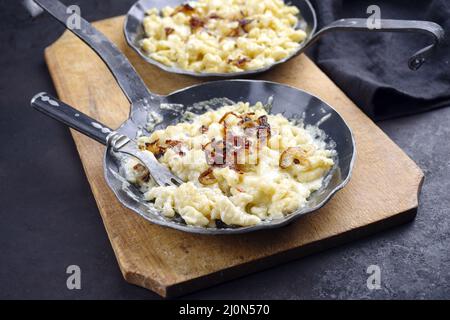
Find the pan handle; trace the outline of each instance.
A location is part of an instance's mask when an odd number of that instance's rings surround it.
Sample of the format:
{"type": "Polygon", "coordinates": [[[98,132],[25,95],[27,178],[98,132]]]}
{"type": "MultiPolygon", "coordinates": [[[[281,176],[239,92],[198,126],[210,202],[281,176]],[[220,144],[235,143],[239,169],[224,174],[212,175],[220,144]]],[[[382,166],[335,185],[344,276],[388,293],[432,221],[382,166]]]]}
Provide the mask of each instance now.
{"type": "Polygon", "coordinates": [[[67,125],[72,128],[105,145],[107,145],[107,141],[108,135],[114,131],[96,120],[91,118],[70,106],[50,95],[44,92],[41,92],[33,97],[31,101],[31,106],[37,110],[54,119],[67,125]]]}
{"type": "Polygon", "coordinates": [[[436,46],[443,41],[445,33],[443,29],[440,25],[433,22],[427,21],[401,20],[380,19],[380,28],[368,28],[367,23],[367,19],[361,18],[348,18],[335,21],[323,28],[313,35],[309,42],[305,45],[304,49],[305,49],[318,40],[323,35],[332,31],[355,31],[378,32],[398,32],[421,33],[426,34],[431,36],[433,40],[432,44],[427,46],[413,54],[409,60],[408,65],[411,70],[418,70],[436,46]]]}
{"type": "Polygon", "coordinates": [[[153,100],[156,96],[151,93],[132,65],[114,44],[88,22],[60,2],[56,0],[33,0],[40,6],[68,29],[82,40],[98,54],[108,67],[131,104],[142,103],[147,104],[149,100],[153,100]],[[74,19],[80,24],[73,23],[74,19]],[[69,25],[70,21],[75,26],[69,25]]]}

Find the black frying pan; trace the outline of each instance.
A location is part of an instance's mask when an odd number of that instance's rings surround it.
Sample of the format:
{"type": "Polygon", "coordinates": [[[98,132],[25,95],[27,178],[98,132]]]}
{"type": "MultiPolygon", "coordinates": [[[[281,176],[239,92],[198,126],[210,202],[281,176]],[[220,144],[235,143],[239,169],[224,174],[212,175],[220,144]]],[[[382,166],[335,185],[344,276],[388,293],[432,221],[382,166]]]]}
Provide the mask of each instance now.
{"type": "MultiPolygon", "coordinates": [[[[81,28],[71,30],[99,54],[112,72],[131,104],[130,116],[116,131],[131,138],[145,125],[148,112],[151,110],[160,114],[164,120],[157,128],[162,128],[180,121],[180,116],[174,115],[173,110],[161,109],[161,104],[182,104],[184,109],[203,101],[212,101],[217,98],[224,98],[235,101],[246,101],[251,103],[272,101],[272,113],[282,113],[290,119],[302,115],[304,123],[314,125],[320,123],[320,127],[327,136],[325,141],[336,150],[335,165],[326,178],[326,182],[322,188],[312,194],[306,206],[283,218],[248,227],[238,227],[224,226],[216,228],[205,228],[188,226],[180,219],[169,219],[150,207],[139,191],[131,186],[124,186],[124,180],[120,175],[120,162],[109,144],[108,138],[113,130],[97,121],[82,114],[54,98],[44,94],[35,95],[31,104],[40,110],[65,122],[83,133],[108,146],[104,156],[104,174],[106,182],[122,204],[153,223],[192,233],[213,234],[233,234],[283,226],[308,213],[315,211],[324,205],[335,193],[346,185],[350,178],[355,157],[355,143],[350,129],[340,115],[331,107],[324,102],[308,93],[295,88],[271,82],[250,80],[228,80],[211,82],[183,89],[166,96],[157,95],[150,92],[129,62],[109,40],[86,21],[81,19],[81,28]]],[[[39,5],[61,22],[65,23],[70,15],[64,5],[55,0],[35,0],[39,5]]],[[[210,107],[217,108],[223,105],[219,103],[210,102],[210,107]]]]}
{"type": "Polygon", "coordinates": [[[170,67],[150,58],[141,48],[140,41],[144,38],[143,21],[146,11],[152,8],[156,8],[161,9],[166,6],[174,7],[187,2],[186,0],[168,0],[164,1],[154,0],[140,0],[131,7],[127,14],[124,26],[125,37],[129,45],[147,62],[171,73],[184,74],[199,77],[206,77],[210,76],[223,77],[234,77],[254,74],[266,71],[277,65],[285,62],[303,52],[323,35],[333,31],[353,31],[376,32],[404,32],[423,33],[429,35],[432,40],[431,44],[418,51],[409,58],[408,64],[411,70],[417,70],[422,65],[438,43],[441,42],[444,36],[444,31],[441,26],[433,22],[426,21],[396,20],[380,19],[380,29],[369,29],[367,25],[368,19],[352,18],[342,19],[334,22],[324,27],[316,32],[317,26],[316,12],[308,0],[292,0],[288,2],[300,9],[300,16],[297,28],[305,31],[307,36],[299,48],[294,53],[287,57],[270,65],[257,70],[252,70],[234,73],[201,73],[185,70],[175,67],[170,67]]]}

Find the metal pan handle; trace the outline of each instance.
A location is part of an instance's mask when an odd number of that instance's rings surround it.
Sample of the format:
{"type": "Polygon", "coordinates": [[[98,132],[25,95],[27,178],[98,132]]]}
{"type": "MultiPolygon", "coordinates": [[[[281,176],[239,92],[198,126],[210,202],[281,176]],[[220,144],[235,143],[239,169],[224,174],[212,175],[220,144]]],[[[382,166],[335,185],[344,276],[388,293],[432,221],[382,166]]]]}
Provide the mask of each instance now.
{"type": "Polygon", "coordinates": [[[401,20],[380,19],[380,28],[368,28],[367,23],[367,19],[359,18],[349,18],[335,21],[323,28],[313,35],[309,42],[305,45],[305,49],[315,42],[323,35],[332,31],[355,31],[378,32],[397,32],[420,33],[426,34],[431,36],[433,40],[433,43],[413,54],[409,60],[408,65],[411,70],[418,70],[433,50],[444,38],[445,33],[443,29],[440,25],[433,22],[427,21],[401,20]]]}
{"type": "Polygon", "coordinates": [[[73,13],[68,7],[56,0],[34,0],[37,4],[50,14],[57,20],[94,50],[105,63],[113,74],[119,85],[127,97],[131,104],[133,104],[147,100],[152,99],[156,96],[151,93],[132,65],[114,44],[110,41],[100,32],[80,16],[75,16],[81,24],[73,28],[68,26],[68,21],[71,21],[77,13],[73,13]]]}
{"type": "Polygon", "coordinates": [[[112,133],[113,130],[77,110],[52,96],[51,96],[44,92],[41,92],[33,97],[31,101],[31,106],[37,110],[58,121],[63,123],[76,130],[105,145],[107,145],[107,141],[108,135],[112,133]]]}

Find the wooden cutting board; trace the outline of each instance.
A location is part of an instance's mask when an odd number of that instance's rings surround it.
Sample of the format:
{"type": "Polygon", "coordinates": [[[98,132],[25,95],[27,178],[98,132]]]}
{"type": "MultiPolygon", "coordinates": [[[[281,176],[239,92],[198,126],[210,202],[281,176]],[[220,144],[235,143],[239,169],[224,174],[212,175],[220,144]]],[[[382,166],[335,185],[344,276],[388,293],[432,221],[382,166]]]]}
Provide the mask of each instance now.
{"type": "MultiPolygon", "coordinates": [[[[103,146],[76,132],[72,133],[110,240],[124,277],[128,282],[147,288],[163,296],[175,296],[212,285],[340,244],[391,226],[412,220],[415,216],[423,174],[416,164],[369,119],[354,104],[306,55],[302,55],[257,78],[288,84],[308,91],[330,104],[343,116],[354,132],[357,148],[357,157],[352,179],[346,188],[341,191],[323,208],[316,213],[305,217],[286,227],[244,235],[222,236],[194,235],[153,225],[121,205],[107,186],[103,176],[102,161],[104,150],[103,146]]],[[[91,50],[67,31],[59,40],[46,49],[45,57],[59,97],[80,110],[114,128],[127,119],[129,104],[107,68],[91,50]]],[[[169,74],[145,63],[125,43],[122,30],[123,16],[94,23],[97,27],[125,53],[153,92],[163,94],[197,83],[198,79],[185,76],[169,74]]]]}

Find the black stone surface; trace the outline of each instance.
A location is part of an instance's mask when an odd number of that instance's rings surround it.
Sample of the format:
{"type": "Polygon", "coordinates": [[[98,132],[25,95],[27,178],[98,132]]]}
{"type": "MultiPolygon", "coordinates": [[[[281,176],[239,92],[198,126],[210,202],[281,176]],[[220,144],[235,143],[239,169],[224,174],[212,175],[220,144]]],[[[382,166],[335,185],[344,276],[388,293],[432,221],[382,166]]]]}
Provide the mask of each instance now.
{"type": "MultiPolygon", "coordinates": [[[[32,21],[17,0],[0,0],[0,137],[2,142],[0,156],[0,298],[7,299],[84,299],[151,299],[159,297],[150,291],[128,284],[123,280],[68,129],[31,109],[28,102],[34,93],[41,91],[55,92],[43,58],[43,50],[61,34],[62,28],[45,14],[32,21]],[[66,286],[66,267],[73,264],[79,265],[82,271],[81,290],[68,290],[66,286]]],[[[426,113],[379,123],[382,129],[414,159],[426,174],[417,219],[413,222],[337,248],[185,296],[184,298],[253,298],[257,299],[356,298],[450,298],[450,196],[450,153],[449,136],[450,107],[426,113]],[[381,267],[381,289],[370,291],[366,285],[366,268],[373,263],[381,267]]],[[[63,1],[80,5],[84,17],[91,21],[123,14],[134,0],[63,1]]]]}

